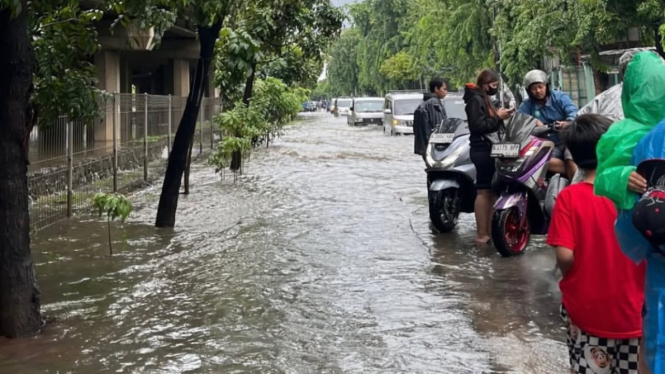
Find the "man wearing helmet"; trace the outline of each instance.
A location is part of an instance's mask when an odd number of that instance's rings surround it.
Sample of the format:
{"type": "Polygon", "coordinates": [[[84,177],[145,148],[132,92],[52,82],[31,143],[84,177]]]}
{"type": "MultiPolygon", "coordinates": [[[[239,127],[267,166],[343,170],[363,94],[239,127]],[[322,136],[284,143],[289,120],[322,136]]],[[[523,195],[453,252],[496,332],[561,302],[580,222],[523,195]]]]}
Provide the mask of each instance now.
{"type": "MultiPolygon", "coordinates": [[[[528,95],[528,99],[524,101],[517,112],[527,114],[536,118],[540,127],[546,124],[551,126],[554,125],[565,126],[568,122],[573,120],[577,115],[578,109],[567,94],[561,91],[551,90],[548,78],[546,73],[540,70],[532,70],[526,74],[524,81],[524,86],[528,95]]],[[[550,171],[564,175],[571,179],[576,171],[576,167],[570,155],[565,149],[560,142],[557,133],[550,138],[557,144],[553,153],[549,168],[550,171]]]]}

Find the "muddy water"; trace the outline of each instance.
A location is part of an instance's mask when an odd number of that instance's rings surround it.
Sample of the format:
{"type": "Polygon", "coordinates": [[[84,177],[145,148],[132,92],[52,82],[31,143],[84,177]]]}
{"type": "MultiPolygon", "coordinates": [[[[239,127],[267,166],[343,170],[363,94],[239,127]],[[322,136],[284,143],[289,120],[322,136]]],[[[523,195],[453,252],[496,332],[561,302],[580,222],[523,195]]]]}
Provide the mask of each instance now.
{"type": "Polygon", "coordinates": [[[456,233],[438,236],[429,226],[423,162],[412,153],[412,137],[387,137],[377,128],[348,128],[344,119],[324,114],[310,114],[269,149],[255,152],[243,176],[234,184],[231,177],[221,180],[210,167],[199,165],[193,173],[192,195],[181,198],[176,230],[158,230],[152,227],[159,190],[149,188],[134,199],[137,210],[126,225],[113,227],[115,256],[108,257],[106,224],[92,217],[81,217],[37,233],[33,242],[45,313],[58,319],[38,338],[0,343],[0,373],[519,373],[564,373],[566,355],[561,324],[557,316],[559,294],[552,274],[553,258],[538,239],[524,257],[501,259],[491,247],[474,247],[473,216],[464,216],[456,233]]]}

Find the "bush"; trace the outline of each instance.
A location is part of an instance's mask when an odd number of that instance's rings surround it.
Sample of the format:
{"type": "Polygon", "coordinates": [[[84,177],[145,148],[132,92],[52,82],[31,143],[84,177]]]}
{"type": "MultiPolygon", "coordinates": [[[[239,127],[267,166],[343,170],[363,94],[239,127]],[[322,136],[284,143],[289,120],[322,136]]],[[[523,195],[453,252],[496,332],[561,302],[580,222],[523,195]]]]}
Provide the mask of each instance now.
{"type": "Polygon", "coordinates": [[[271,77],[264,80],[257,80],[254,87],[252,100],[249,106],[240,102],[235,105],[232,110],[223,113],[216,117],[217,125],[221,128],[224,135],[216,151],[209,159],[209,163],[216,166],[220,169],[229,166],[234,152],[245,152],[271,138],[281,136],[283,127],[291,121],[300,111],[303,102],[308,101],[309,91],[302,88],[291,88],[278,79],[271,77]]]}

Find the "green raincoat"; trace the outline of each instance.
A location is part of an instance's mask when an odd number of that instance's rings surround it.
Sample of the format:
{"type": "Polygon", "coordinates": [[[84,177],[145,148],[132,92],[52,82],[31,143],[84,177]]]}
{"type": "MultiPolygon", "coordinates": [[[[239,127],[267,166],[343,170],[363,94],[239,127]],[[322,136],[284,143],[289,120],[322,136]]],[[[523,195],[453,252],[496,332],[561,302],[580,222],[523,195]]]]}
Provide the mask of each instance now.
{"type": "Polygon", "coordinates": [[[652,52],[646,51],[635,55],[628,65],[624,79],[622,95],[622,103],[625,119],[613,124],[601,138],[596,149],[598,164],[594,190],[596,195],[605,196],[612,200],[618,209],[628,210],[632,208],[636,200],[636,195],[627,189],[629,174],[637,168],[631,165],[633,150],[641,138],[665,118],[665,64],[661,58],[652,52]]]}

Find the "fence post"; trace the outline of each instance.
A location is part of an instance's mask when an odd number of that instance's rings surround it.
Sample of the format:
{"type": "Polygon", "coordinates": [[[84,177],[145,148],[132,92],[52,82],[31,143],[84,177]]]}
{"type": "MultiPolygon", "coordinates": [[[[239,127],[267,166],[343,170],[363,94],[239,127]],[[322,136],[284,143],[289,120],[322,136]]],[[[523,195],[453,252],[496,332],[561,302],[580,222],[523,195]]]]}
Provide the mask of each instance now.
{"type": "MultiPolygon", "coordinates": [[[[210,136],[211,150],[214,150],[214,111],[212,106],[209,107],[211,107],[210,114],[210,125],[211,131],[210,136]]],[[[207,102],[208,104],[210,101],[210,99],[208,99],[207,102]]]]}
{"type": "Polygon", "coordinates": [[[73,137],[73,121],[69,121],[67,125],[67,151],[68,159],[67,157],[68,176],[67,203],[67,217],[72,217],[73,193],[73,137]]]}
{"type": "Polygon", "coordinates": [[[204,117],[203,114],[204,110],[204,106],[200,104],[199,113],[199,119],[200,123],[199,130],[199,142],[200,140],[199,148],[199,156],[200,158],[203,152],[203,121],[204,117]]]}
{"type": "Polygon", "coordinates": [[[145,102],[145,106],[144,129],[144,182],[148,182],[148,103],[149,97],[147,93],[144,94],[145,102]]]}
{"type": "Polygon", "coordinates": [[[118,156],[117,133],[118,123],[120,120],[120,97],[118,93],[114,92],[114,108],[113,129],[112,127],[113,135],[113,193],[117,192],[118,186],[118,156]]]}
{"type": "Polygon", "coordinates": [[[172,104],[172,95],[168,94],[168,105],[169,109],[168,116],[168,130],[167,149],[169,154],[170,154],[171,146],[171,139],[172,119],[172,111],[173,113],[172,104]]]}

